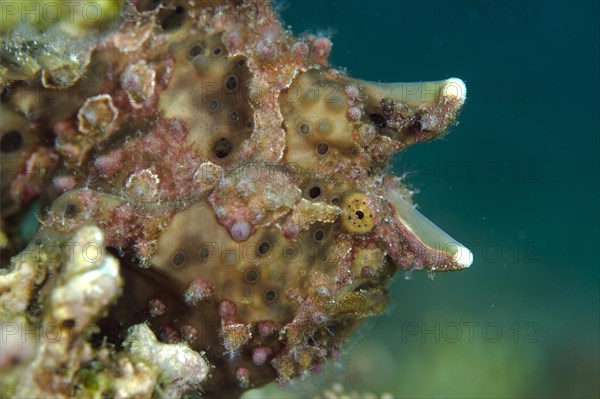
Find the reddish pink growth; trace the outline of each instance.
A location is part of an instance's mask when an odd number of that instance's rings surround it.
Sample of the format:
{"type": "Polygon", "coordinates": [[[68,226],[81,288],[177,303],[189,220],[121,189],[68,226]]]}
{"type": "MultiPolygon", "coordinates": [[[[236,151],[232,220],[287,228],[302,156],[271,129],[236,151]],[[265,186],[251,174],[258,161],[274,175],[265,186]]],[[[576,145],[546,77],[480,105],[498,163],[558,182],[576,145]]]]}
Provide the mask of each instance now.
{"type": "Polygon", "coordinates": [[[225,319],[233,317],[236,313],[236,306],[232,301],[228,300],[223,300],[219,303],[219,307],[218,311],[220,316],[225,319]]]}
{"type": "Polygon", "coordinates": [[[352,121],[357,121],[361,119],[362,115],[362,111],[357,107],[350,107],[347,112],[348,119],[352,121]]]}
{"type": "Polygon", "coordinates": [[[167,306],[159,299],[157,298],[153,298],[155,299],[151,299],[148,303],[148,310],[150,314],[151,317],[157,317],[161,316],[165,314],[167,310],[167,306]]]}
{"type": "Polygon", "coordinates": [[[250,377],[250,371],[246,368],[241,367],[235,370],[235,376],[241,388],[247,388],[249,387],[250,377]]]}
{"type": "Polygon", "coordinates": [[[341,351],[337,348],[333,348],[335,349],[332,349],[330,353],[331,353],[331,358],[335,360],[339,359],[341,356],[341,351]]]}
{"type": "Polygon", "coordinates": [[[213,294],[213,290],[210,284],[204,280],[196,277],[189,285],[184,295],[184,299],[187,305],[194,305],[200,301],[209,297],[213,294]]]}
{"type": "Polygon", "coordinates": [[[149,258],[156,248],[153,242],[149,242],[149,241],[138,238],[136,243],[134,244],[134,248],[138,255],[138,256],[143,257],[147,257],[149,258]]]}
{"type": "Polygon", "coordinates": [[[297,58],[301,60],[305,60],[309,53],[309,48],[307,44],[303,42],[295,42],[291,49],[293,55],[297,58]]]}
{"type": "MultiPolygon", "coordinates": [[[[56,163],[58,159],[57,154],[45,147],[40,147],[35,152],[27,154],[27,159],[21,167],[20,173],[11,183],[10,191],[12,198],[20,198],[22,202],[27,203],[39,194],[41,186],[44,182],[47,175],[56,163]]],[[[11,169],[15,171],[18,165],[12,164],[11,169]]]]}
{"type": "Polygon", "coordinates": [[[169,343],[175,343],[181,341],[181,337],[179,333],[176,329],[169,325],[163,325],[160,329],[160,338],[162,342],[169,343]]]}
{"type": "Polygon", "coordinates": [[[249,236],[251,231],[251,227],[249,223],[243,220],[238,220],[231,226],[229,230],[230,234],[234,240],[238,242],[247,240],[249,236]]]}
{"type": "Polygon", "coordinates": [[[111,177],[116,173],[121,170],[123,166],[122,159],[122,153],[119,151],[114,151],[106,155],[101,156],[96,159],[94,163],[96,167],[99,171],[103,178],[107,178],[111,177]]]}
{"type": "Polygon", "coordinates": [[[266,39],[259,42],[256,48],[259,58],[265,61],[270,61],[274,60],[277,56],[277,48],[275,44],[269,40],[266,39]]]}
{"type": "Polygon", "coordinates": [[[55,187],[59,192],[63,193],[67,191],[72,190],[76,185],[77,184],[75,179],[71,176],[59,176],[54,179],[53,183],[55,187]]]}
{"type": "Polygon", "coordinates": [[[314,41],[313,45],[312,50],[313,59],[317,62],[321,64],[327,64],[327,58],[331,50],[332,43],[329,39],[324,37],[320,37],[314,41]]]}
{"type": "Polygon", "coordinates": [[[226,46],[228,51],[231,53],[235,53],[241,50],[242,48],[243,41],[242,40],[241,34],[237,31],[232,31],[226,36],[225,41],[226,46]]]}
{"type": "Polygon", "coordinates": [[[77,137],[79,133],[74,123],[69,121],[60,121],[55,123],[53,127],[54,133],[61,138],[67,140],[71,140],[77,137]]]}
{"type": "Polygon", "coordinates": [[[297,236],[300,231],[300,229],[296,224],[288,223],[284,223],[282,226],[282,232],[284,236],[288,239],[295,238],[293,237],[297,236]]]}
{"type": "Polygon", "coordinates": [[[262,347],[257,347],[253,349],[252,358],[254,364],[258,366],[259,366],[265,363],[268,358],[272,353],[272,352],[271,348],[264,346],[262,347]]]}
{"type": "Polygon", "coordinates": [[[328,318],[323,312],[317,311],[312,316],[312,321],[317,324],[324,324],[328,319],[328,318]]]}
{"type": "Polygon", "coordinates": [[[322,363],[315,363],[312,367],[311,371],[314,373],[321,373],[324,369],[324,367],[322,363]]]}
{"type": "Polygon", "coordinates": [[[374,275],[372,268],[366,266],[361,269],[361,276],[364,277],[370,277],[374,275]]]}
{"type": "Polygon", "coordinates": [[[121,205],[114,209],[111,215],[111,224],[114,226],[131,227],[136,221],[137,215],[134,209],[129,205],[125,204],[121,205]]]}
{"type": "Polygon", "coordinates": [[[87,208],[91,206],[97,206],[98,198],[97,192],[89,189],[86,189],[79,191],[77,197],[84,205],[87,208]]]}
{"type": "Polygon", "coordinates": [[[360,92],[357,86],[353,84],[351,84],[345,87],[345,93],[350,100],[354,101],[358,99],[360,95],[360,92]]]}
{"type": "MultiPolygon", "coordinates": [[[[179,119],[173,119],[168,122],[167,131],[161,139],[164,140],[165,136],[169,142],[167,143],[171,144],[170,149],[174,148],[172,140],[179,142],[183,142],[186,138],[188,130],[185,124],[179,119]]],[[[158,133],[163,134],[159,129],[158,133]]]]}
{"type": "Polygon", "coordinates": [[[181,327],[181,332],[183,339],[189,343],[191,343],[196,340],[199,336],[199,334],[198,329],[193,326],[189,325],[185,325],[181,327]]]}
{"type": "Polygon", "coordinates": [[[278,328],[278,324],[273,321],[269,320],[265,320],[258,323],[258,331],[261,336],[266,337],[272,335],[278,328]]]}

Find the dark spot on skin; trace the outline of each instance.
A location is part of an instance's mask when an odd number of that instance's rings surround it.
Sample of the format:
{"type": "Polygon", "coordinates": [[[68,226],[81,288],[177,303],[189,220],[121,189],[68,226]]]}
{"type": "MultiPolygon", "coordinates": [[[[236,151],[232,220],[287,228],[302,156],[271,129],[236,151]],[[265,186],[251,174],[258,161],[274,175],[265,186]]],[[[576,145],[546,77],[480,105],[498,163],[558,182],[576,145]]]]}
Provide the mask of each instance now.
{"type": "Polygon", "coordinates": [[[318,186],[314,186],[310,188],[308,193],[310,198],[313,199],[317,199],[321,194],[321,188],[318,186]]]}
{"type": "Polygon", "coordinates": [[[64,216],[68,218],[74,217],[76,215],[77,211],[78,210],[76,205],[71,203],[65,207],[64,216]]]}
{"type": "Polygon", "coordinates": [[[160,4],[161,0],[148,0],[150,1],[141,2],[137,4],[136,5],[138,10],[141,11],[148,11],[156,9],[160,4]]]}
{"type": "Polygon", "coordinates": [[[236,77],[232,75],[227,78],[225,85],[227,91],[232,92],[236,90],[238,85],[238,82],[236,77]]]}
{"type": "Polygon", "coordinates": [[[66,328],[71,328],[75,326],[75,320],[73,319],[67,319],[62,322],[62,326],[66,328]]]}
{"type": "Polygon", "coordinates": [[[173,266],[178,267],[179,267],[184,263],[185,259],[185,255],[181,252],[178,252],[174,254],[172,258],[172,262],[173,266]]]}
{"type": "Polygon", "coordinates": [[[268,302],[272,302],[277,298],[277,294],[275,290],[269,290],[265,292],[265,300],[268,302]]]}
{"type": "Polygon", "coordinates": [[[290,247],[289,247],[285,249],[285,254],[288,258],[293,257],[296,255],[296,252],[294,248],[290,247]]]}
{"type": "Polygon", "coordinates": [[[359,219],[363,219],[364,217],[364,213],[361,211],[359,210],[355,212],[355,213],[358,218],[359,219]]]}
{"type": "Polygon", "coordinates": [[[320,155],[324,155],[328,153],[329,148],[328,144],[324,143],[320,143],[317,147],[317,153],[320,155]]]}
{"type": "Polygon", "coordinates": [[[251,292],[252,293],[250,289],[247,288],[243,290],[243,296],[247,298],[251,296],[251,292]]]}
{"type": "Polygon", "coordinates": [[[231,153],[232,149],[232,145],[230,141],[225,138],[220,138],[215,144],[213,149],[214,153],[217,158],[222,159],[226,157],[231,153]]]}
{"type": "Polygon", "coordinates": [[[245,59],[241,59],[237,61],[237,65],[238,67],[242,67],[245,66],[246,62],[246,60],[245,59]]]}
{"type": "Polygon", "coordinates": [[[323,240],[324,236],[324,231],[319,229],[315,231],[314,236],[315,241],[319,241],[323,240]]]}
{"type": "Polygon", "coordinates": [[[199,55],[203,52],[203,46],[200,44],[193,44],[195,45],[191,46],[188,52],[188,54],[189,58],[193,58],[199,55]]]}
{"type": "Polygon", "coordinates": [[[378,128],[382,128],[386,127],[387,124],[385,119],[383,115],[373,113],[369,115],[369,118],[371,122],[374,126],[378,128]]]}
{"type": "Polygon", "coordinates": [[[188,313],[186,308],[184,307],[177,307],[176,309],[176,313],[178,317],[182,318],[186,316],[187,314],[188,313]]]}
{"type": "Polygon", "coordinates": [[[13,152],[21,148],[23,141],[22,133],[17,130],[10,130],[3,135],[0,144],[0,151],[3,153],[8,153],[13,152]]]}
{"type": "Polygon", "coordinates": [[[257,270],[253,269],[249,270],[248,270],[245,275],[245,280],[250,283],[253,283],[257,281],[258,279],[258,274],[257,270]]]}
{"type": "Polygon", "coordinates": [[[209,111],[213,112],[218,109],[219,103],[218,101],[213,99],[213,100],[210,101],[209,106],[209,111]]]}
{"type": "Polygon", "coordinates": [[[304,123],[300,125],[299,129],[300,133],[305,135],[309,133],[310,131],[310,125],[306,123],[304,123]]]}
{"type": "Polygon", "coordinates": [[[163,30],[167,31],[171,30],[176,29],[182,26],[186,16],[184,7],[178,6],[172,11],[164,16],[161,21],[161,26],[163,30]]]}
{"type": "Polygon", "coordinates": [[[237,112],[233,111],[230,115],[230,119],[233,121],[237,121],[239,120],[239,116],[237,112]]]}
{"type": "Polygon", "coordinates": [[[331,198],[330,202],[335,205],[339,203],[339,197],[335,197],[331,198]]]}
{"type": "Polygon", "coordinates": [[[210,252],[207,246],[203,245],[199,251],[199,255],[201,262],[205,262],[208,258],[210,254],[210,252]]]}
{"type": "Polygon", "coordinates": [[[4,104],[8,103],[9,99],[8,92],[7,88],[5,88],[1,91],[0,92],[0,104],[4,104]]]}
{"type": "Polygon", "coordinates": [[[264,255],[268,253],[271,247],[271,245],[268,241],[264,241],[260,243],[257,249],[259,255],[264,255]]]}
{"type": "Polygon", "coordinates": [[[217,57],[221,56],[223,51],[222,50],[220,47],[216,47],[213,51],[213,53],[212,51],[213,56],[217,57]]]}

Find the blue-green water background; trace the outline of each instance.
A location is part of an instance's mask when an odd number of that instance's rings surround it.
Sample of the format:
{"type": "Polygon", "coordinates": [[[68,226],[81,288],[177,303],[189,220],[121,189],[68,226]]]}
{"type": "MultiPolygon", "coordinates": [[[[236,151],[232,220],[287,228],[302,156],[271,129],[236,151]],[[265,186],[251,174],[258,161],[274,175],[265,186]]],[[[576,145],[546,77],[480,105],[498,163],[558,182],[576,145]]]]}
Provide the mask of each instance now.
{"type": "Polygon", "coordinates": [[[296,387],[295,395],[303,397],[333,379],[342,381],[350,389],[389,392],[398,397],[424,398],[443,397],[600,397],[599,382],[599,47],[599,7],[597,2],[423,2],[410,1],[290,2],[281,4],[281,15],[297,34],[307,30],[332,33],[333,47],[331,62],[361,79],[387,81],[426,81],[458,76],[468,84],[468,100],[457,125],[446,138],[412,148],[395,158],[394,173],[409,173],[408,183],[420,191],[415,198],[424,214],[474,251],[474,265],[463,273],[437,274],[432,281],[425,273],[414,273],[409,281],[398,275],[392,286],[392,310],[366,325],[332,376],[296,387]]]}

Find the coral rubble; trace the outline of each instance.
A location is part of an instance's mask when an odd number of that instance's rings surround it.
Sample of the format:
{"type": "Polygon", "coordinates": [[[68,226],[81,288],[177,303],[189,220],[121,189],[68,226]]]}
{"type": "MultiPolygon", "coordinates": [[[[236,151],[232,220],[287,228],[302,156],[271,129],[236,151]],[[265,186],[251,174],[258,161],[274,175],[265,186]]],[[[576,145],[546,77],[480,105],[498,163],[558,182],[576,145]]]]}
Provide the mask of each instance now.
{"type": "Polygon", "coordinates": [[[53,47],[51,35],[40,35],[29,49],[23,39],[3,39],[1,68],[2,236],[3,259],[21,249],[0,272],[0,320],[15,334],[24,329],[38,332],[51,325],[68,335],[61,339],[2,343],[0,367],[7,371],[0,384],[10,394],[25,396],[177,397],[190,390],[201,390],[208,397],[235,395],[274,380],[283,384],[321,369],[365,318],[383,312],[387,303],[386,285],[398,269],[460,270],[471,265],[472,254],[417,212],[400,180],[385,173],[393,153],[444,134],[465,102],[464,82],[454,78],[438,82],[381,84],[357,80],[328,65],[330,39],[309,35],[294,37],[281,26],[268,2],[174,0],[159,2],[131,1],[118,25],[95,40],[86,40],[71,51],[67,39],[53,47]],[[44,209],[39,230],[29,242],[19,242],[17,226],[35,198],[44,209]]]}

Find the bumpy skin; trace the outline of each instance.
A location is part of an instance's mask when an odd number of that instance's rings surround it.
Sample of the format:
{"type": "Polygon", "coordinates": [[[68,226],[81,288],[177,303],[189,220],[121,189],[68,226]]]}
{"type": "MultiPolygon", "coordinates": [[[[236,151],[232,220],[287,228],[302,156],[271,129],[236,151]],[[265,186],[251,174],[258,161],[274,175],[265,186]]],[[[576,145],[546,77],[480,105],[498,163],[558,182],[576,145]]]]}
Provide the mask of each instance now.
{"type": "Polygon", "coordinates": [[[41,248],[63,241],[84,224],[96,224],[105,234],[105,244],[119,260],[125,284],[122,295],[101,324],[101,335],[120,344],[130,326],[146,321],[163,342],[187,341],[193,349],[204,352],[214,368],[203,389],[207,396],[233,395],[276,379],[283,383],[319,370],[328,359],[336,357],[343,342],[364,318],[383,312],[387,302],[386,285],[398,268],[453,270],[465,267],[450,255],[425,244],[386,197],[390,189],[410,205],[410,193],[384,172],[393,153],[444,134],[464,102],[464,86],[453,81],[383,85],[353,79],[326,64],[332,42],[315,36],[293,37],[281,26],[267,2],[192,2],[175,0],[159,6],[152,2],[132,2],[122,23],[92,46],[74,66],[44,71],[35,80],[10,82],[5,74],[1,129],[3,158],[2,216],[15,218],[36,195],[48,209],[34,242],[41,248]]]}

